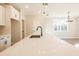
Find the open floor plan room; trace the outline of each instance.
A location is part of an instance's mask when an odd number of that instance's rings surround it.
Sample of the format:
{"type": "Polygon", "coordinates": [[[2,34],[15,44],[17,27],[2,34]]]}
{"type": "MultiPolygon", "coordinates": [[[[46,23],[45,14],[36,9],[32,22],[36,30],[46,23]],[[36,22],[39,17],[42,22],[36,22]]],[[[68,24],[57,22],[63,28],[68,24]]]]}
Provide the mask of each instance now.
{"type": "Polygon", "coordinates": [[[0,3],[0,56],[79,56],[79,25],[78,27],[79,23],[79,3],[0,3]]]}

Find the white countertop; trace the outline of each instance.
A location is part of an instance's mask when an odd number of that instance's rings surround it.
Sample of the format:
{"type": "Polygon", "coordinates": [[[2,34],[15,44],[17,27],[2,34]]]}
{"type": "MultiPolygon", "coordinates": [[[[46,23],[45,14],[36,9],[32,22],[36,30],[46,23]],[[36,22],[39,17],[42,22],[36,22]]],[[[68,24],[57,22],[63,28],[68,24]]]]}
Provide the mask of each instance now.
{"type": "MultiPolygon", "coordinates": [[[[13,56],[17,55],[21,56],[34,55],[79,55],[79,48],[76,48],[74,47],[70,44],[60,39],[55,36],[51,36],[47,34],[44,34],[43,37],[39,38],[29,38],[29,36],[20,41],[12,46],[8,48],[2,52],[1,51],[0,55],[7,55],[5,56],[13,55],[13,56]]],[[[34,33],[32,34],[37,34],[35,33],[34,33]]]]}

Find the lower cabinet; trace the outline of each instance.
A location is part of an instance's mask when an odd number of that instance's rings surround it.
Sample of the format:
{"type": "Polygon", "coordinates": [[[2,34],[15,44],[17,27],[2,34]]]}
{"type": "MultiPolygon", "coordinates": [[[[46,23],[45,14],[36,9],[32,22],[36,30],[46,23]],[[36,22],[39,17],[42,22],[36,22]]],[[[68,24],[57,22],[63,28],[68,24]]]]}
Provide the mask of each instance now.
{"type": "Polygon", "coordinates": [[[0,38],[0,51],[2,51],[10,46],[11,46],[11,37],[7,35],[1,35],[0,38]]]}

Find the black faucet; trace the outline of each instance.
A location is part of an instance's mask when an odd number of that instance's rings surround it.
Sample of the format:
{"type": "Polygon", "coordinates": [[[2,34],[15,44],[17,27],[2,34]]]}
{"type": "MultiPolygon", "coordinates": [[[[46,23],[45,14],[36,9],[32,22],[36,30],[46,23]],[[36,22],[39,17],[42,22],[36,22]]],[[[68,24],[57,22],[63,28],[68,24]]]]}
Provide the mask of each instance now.
{"type": "Polygon", "coordinates": [[[36,30],[38,30],[40,27],[41,31],[41,37],[43,35],[42,32],[42,27],[40,26],[38,26],[36,30]]]}

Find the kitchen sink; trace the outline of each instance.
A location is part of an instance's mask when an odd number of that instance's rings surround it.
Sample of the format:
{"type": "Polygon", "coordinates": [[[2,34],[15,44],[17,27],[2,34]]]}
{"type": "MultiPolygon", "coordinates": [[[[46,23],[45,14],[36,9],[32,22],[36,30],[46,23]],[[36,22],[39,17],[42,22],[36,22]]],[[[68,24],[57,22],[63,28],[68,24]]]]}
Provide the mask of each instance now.
{"type": "Polygon", "coordinates": [[[31,35],[30,38],[40,38],[42,36],[38,35],[31,35]]]}

